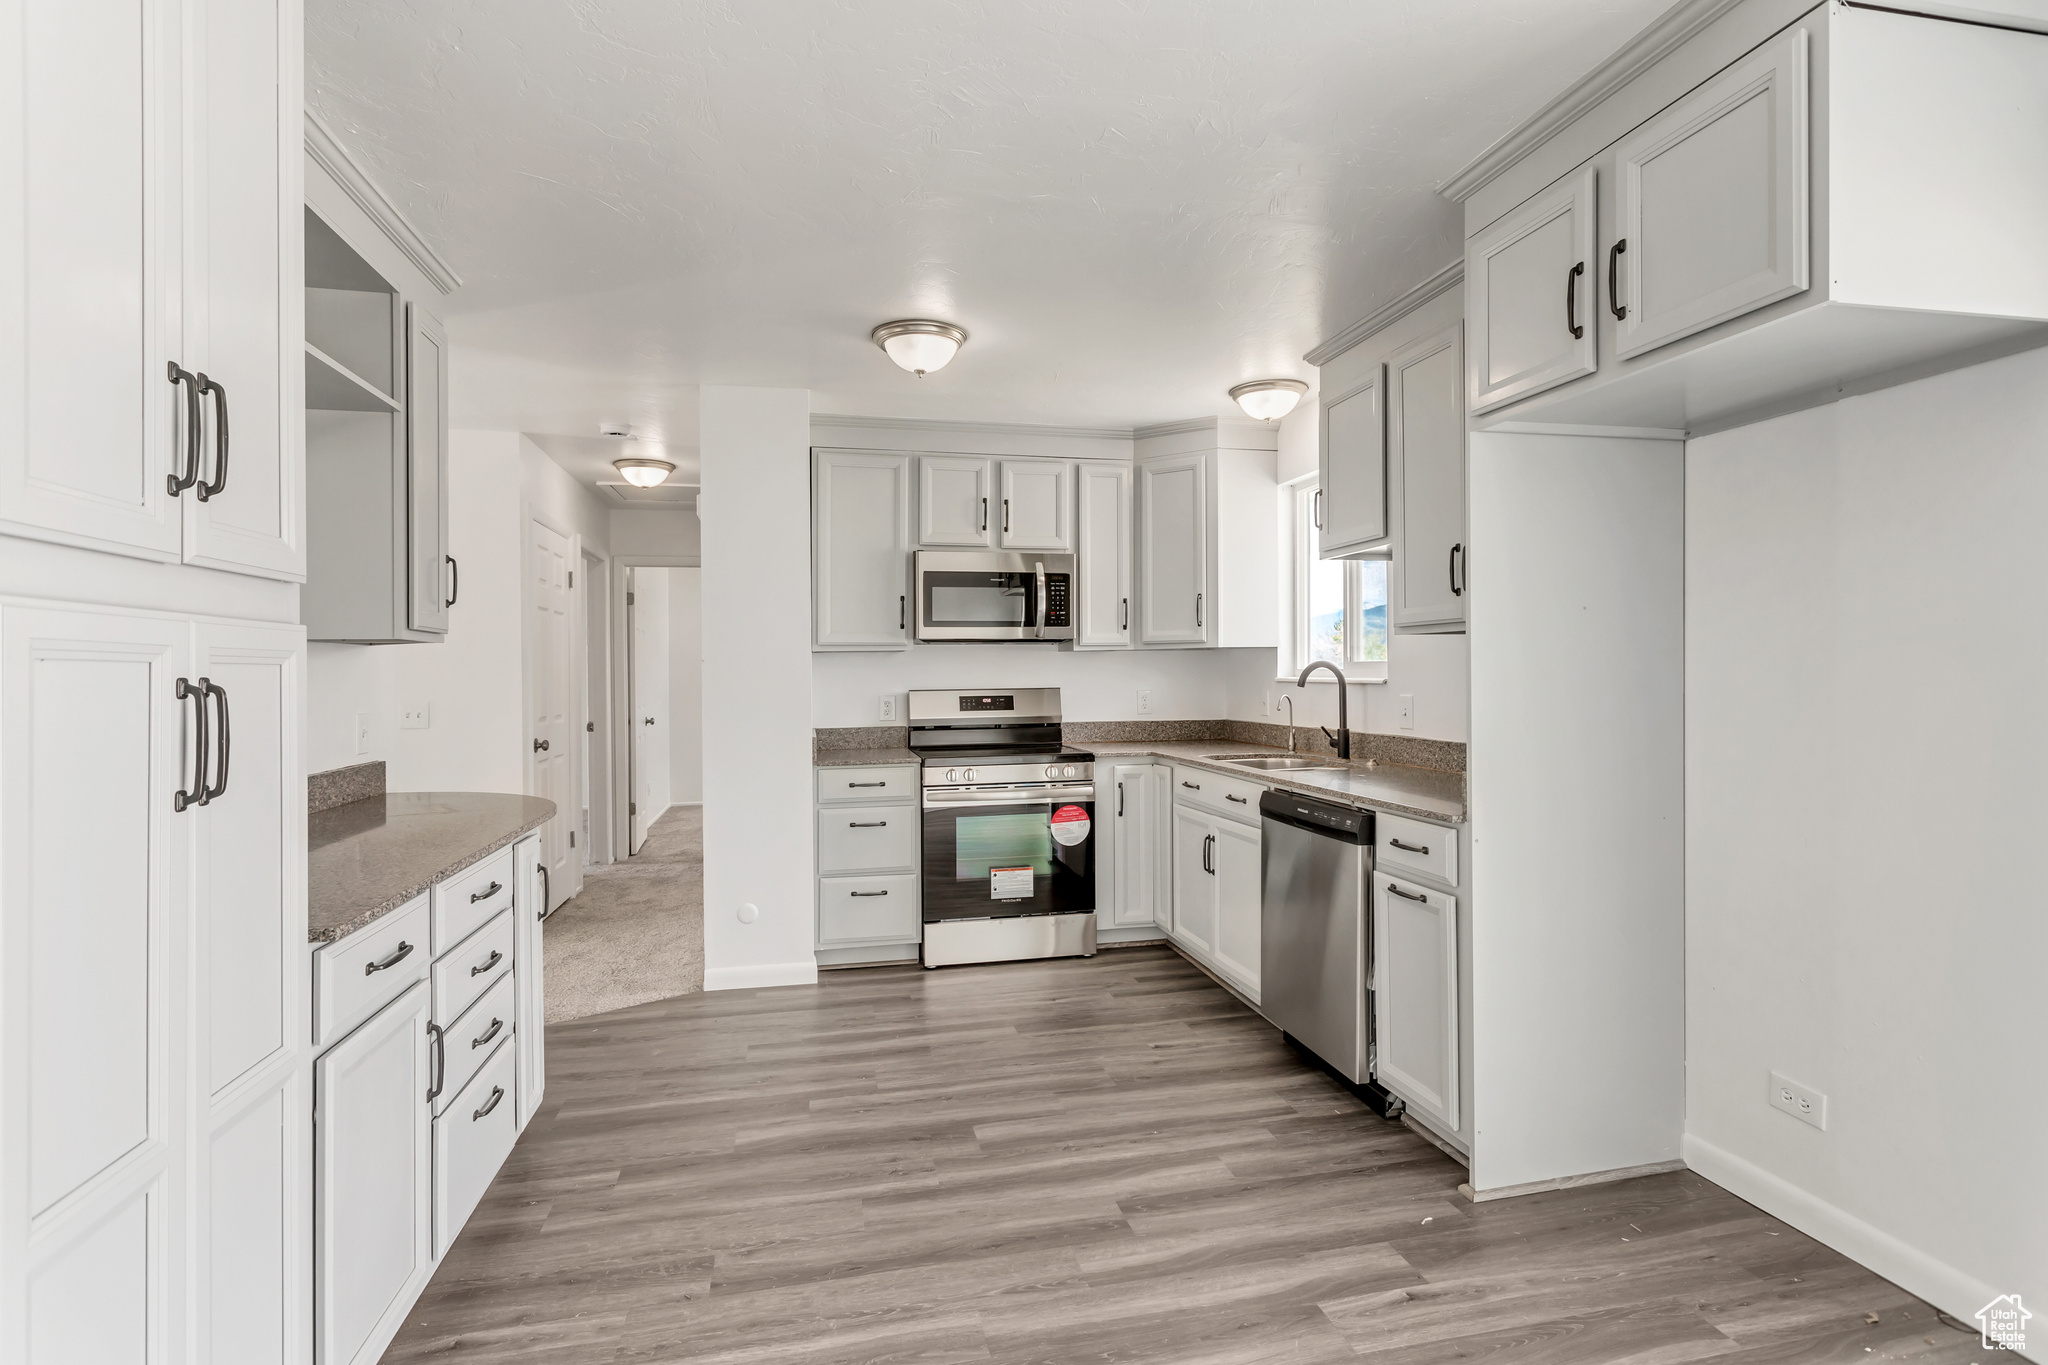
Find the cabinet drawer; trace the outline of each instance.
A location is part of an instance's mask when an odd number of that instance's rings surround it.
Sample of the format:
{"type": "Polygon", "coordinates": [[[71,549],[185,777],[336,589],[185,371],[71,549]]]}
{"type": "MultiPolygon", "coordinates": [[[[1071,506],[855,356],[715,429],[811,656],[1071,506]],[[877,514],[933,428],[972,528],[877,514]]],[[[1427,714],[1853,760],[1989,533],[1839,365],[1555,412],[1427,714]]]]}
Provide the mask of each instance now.
{"type": "Polygon", "coordinates": [[[424,894],[370,926],[335,944],[323,946],[314,958],[315,1016],[315,1047],[324,1047],[427,976],[432,959],[428,950],[429,900],[424,894]]]}
{"type": "Polygon", "coordinates": [[[1428,876],[1451,886],[1458,885],[1457,853],[1458,832],[1453,828],[1426,823],[1380,812],[1376,817],[1375,858],[1377,866],[1428,876]]]}
{"type": "Polygon", "coordinates": [[[435,961],[433,968],[434,1019],[438,1023],[455,1020],[502,977],[510,976],[515,948],[515,924],[513,915],[507,910],[455,949],[435,961]]]}
{"type": "Polygon", "coordinates": [[[830,878],[819,881],[819,945],[825,947],[880,943],[921,942],[921,918],[916,874],[907,875],[830,878]]]}
{"type": "Polygon", "coordinates": [[[839,806],[818,810],[816,817],[817,843],[817,870],[820,875],[910,871],[916,870],[919,847],[918,808],[912,804],[874,807],[839,806]]]}
{"type": "Polygon", "coordinates": [[[817,798],[820,803],[846,802],[871,804],[892,800],[911,800],[917,796],[919,768],[912,765],[820,768],[816,770],[817,798]]]}
{"type": "Polygon", "coordinates": [[[515,1144],[518,1133],[515,1098],[515,1050],[502,1044],[433,1121],[434,1203],[433,1229],[436,1258],[444,1256],[515,1144]]]}
{"type": "Polygon", "coordinates": [[[436,957],[443,955],[513,902],[513,853],[509,847],[432,888],[434,921],[433,950],[436,957]]]}
{"type": "Polygon", "coordinates": [[[437,1115],[450,1107],[454,1098],[508,1037],[516,1033],[516,971],[504,974],[453,1023],[444,1027],[441,1044],[444,1053],[441,1091],[433,1107],[437,1115]]]}
{"type": "Polygon", "coordinates": [[[1176,802],[1195,806],[1255,825],[1259,822],[1258,801],[1266,788],[1263,784],[1199,769],[1178,767],[1173,770],[1173,795],[1176,802]]]}

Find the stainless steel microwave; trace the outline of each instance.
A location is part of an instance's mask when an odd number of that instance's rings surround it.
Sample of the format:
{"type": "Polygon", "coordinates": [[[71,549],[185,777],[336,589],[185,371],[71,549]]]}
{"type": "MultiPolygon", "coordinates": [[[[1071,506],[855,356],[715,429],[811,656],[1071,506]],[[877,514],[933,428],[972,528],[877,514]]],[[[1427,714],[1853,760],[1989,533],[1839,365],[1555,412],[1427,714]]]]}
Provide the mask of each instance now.
{"type": "Polygon", "coordinates": [[[915,556],[916,639],[923,641],[1062,641],[1074,638],[1072,603],[1076,589],[1076,556],[1070,553],[987,551],[918,551],[915,556]]]}

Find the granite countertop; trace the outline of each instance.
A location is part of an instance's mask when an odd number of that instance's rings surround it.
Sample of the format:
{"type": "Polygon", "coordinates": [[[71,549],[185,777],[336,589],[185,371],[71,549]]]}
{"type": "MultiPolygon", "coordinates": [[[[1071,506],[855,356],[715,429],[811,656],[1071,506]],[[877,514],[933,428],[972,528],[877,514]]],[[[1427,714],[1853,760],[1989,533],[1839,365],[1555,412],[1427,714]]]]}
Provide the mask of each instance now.
{"type": "Polygon", "coordinates": [[[1387,764],[1368,767],[1362,762],[1345,763],[1332,757],[1325,761],[1342,765],[1337,768],[1263,772],[1209,759],[1210,754],[1285,755],[1283,748],[1211,740],[1190,742],[1090,742],[1085,747],[1101,761],[1122,757],[1150,756],[1353,805],[1444,823],[1462,823],[1466,820],[1465,774],[1387,764]]]}
{"type": "Polygon", "coordinates": [[[918,755],[909,748],[876,748],[821,749],[814,752],[814,766],[820,768],[854,766],[916,764],[920,762],[918,755]]]}
{"type": "Polygon", "coordinates": [[[469,792],[385,793],[313,813],[309,818],[309,942],[335,942],[373,922],[444,879],[508,845],[552,818],[557,809],[550,800],[513,794],[469,792]]]}

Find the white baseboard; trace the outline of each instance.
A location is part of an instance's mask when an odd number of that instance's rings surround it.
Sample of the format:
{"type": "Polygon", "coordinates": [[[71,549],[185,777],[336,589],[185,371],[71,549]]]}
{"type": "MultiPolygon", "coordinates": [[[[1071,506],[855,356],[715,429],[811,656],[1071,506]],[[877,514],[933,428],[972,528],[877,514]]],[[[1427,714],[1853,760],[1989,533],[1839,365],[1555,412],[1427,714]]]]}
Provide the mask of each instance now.
{"type": "Polygon", "coordinates": [[[808,958],[802,961],[734,967],[706,967],[704,991],[755,989],[794,985],[815,985],[817,980],[817,965],[814,959],[808,958]]]}
{"type": "Polygon", "coordinates": [[[1532,1194],[1628,1180],[1685,1169],[1687,1164],[1682,1160],[1675,1159],[1666,1161],[1547,1179],[1517,1185],[1476,1190],[1469,1184],[1460,1184],[1459,1191],[1471,1202],[1477,1203],[1532,1194]]]}
{"type": "MultiPolygon", "coordinates": [[[[2011,1287],[1997,1288],[1922,1251],[1751,1162],[1690,1133],[1681,1140],[1685,1163],[1695,1172],[1966,1323],[1972,1323],[1976,1312],[2011,1287]]],[[[2038,1343],[2031,1352],[2013,1353],[2023,1360],[2041,1361],[2038,1343]]]]}

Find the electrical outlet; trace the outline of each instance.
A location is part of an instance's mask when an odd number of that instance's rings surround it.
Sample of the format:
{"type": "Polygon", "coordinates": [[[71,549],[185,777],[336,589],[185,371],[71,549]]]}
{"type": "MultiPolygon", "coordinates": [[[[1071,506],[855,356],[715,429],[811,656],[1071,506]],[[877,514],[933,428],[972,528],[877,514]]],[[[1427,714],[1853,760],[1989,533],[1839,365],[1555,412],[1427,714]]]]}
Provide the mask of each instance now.
{"type": "Polygon", "coordinates": [[[1399,708],[1399,727],[1404,730],[1414,730],[1414,699],[1412,694],[1400,694],[1398,698],[1399,708]]]}
{"type": "Polygon", "coordinates": [[[1136,693],[1136,709],[1139,714],[1149,714],[1152,709],[1152,695],[1150,689],[1139,689],[1136,693]]]}
{"type": "Polygon", "coordinates": [[[894,721],[897,715],[896,698],[895,694],[883,694],[879,700],[879,719],[883,721],[894,721]]]}
{"type": "Polygon", "coordinates": [[[354,713],[354,752],[358,755],[367,755],[370,750],[370,731],[366,713],[354,713]]]}
{"type": "Polygon", "coordinates": [[[419,704],[402,709],[399,724],[400,729],[425,729],[431,727],[431,713],[430,706],[426,704],[419,704]]]}
{"type": "Polygon", "coordinates": [[[1826,1096],[1820,1092],[1791,1080],[1773,1071],[1770,1075],[1770,1088],[1769,1101],[1772,1106],[1818,1129],[1826,1130],[1826,1096]]]}

